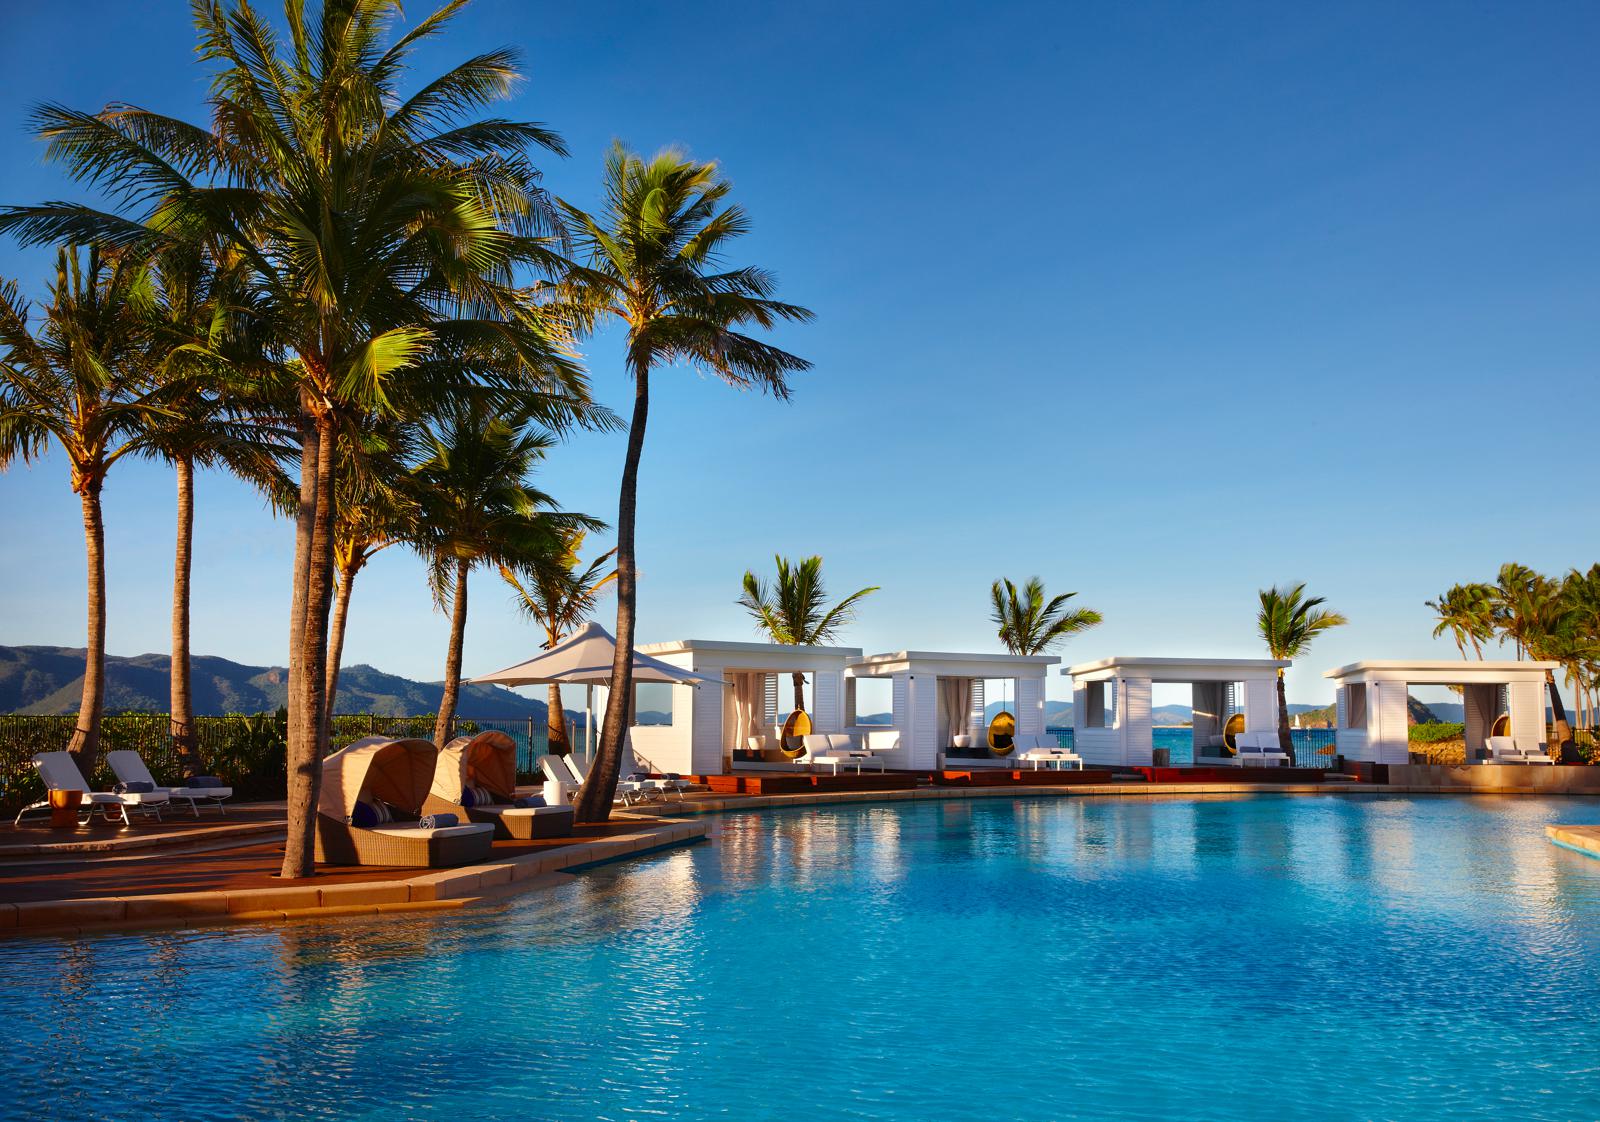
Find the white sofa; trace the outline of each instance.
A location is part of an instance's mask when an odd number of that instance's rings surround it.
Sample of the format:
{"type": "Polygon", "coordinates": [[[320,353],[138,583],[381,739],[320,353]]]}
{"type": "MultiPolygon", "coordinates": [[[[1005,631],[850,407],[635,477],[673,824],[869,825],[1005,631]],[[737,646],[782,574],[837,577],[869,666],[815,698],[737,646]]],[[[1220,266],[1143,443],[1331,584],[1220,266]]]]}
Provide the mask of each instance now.
{"type": "Polygon", "coordinates": [[[1483,763],[1504,764],[1512,763],[1519,764],[1554,765],[1555,761],[1550,755],[1536,748],[1526,749],[1518,745],[1511,736],[1492,736],[1487,738],[1485,746],[1490,756],[1483,763]]]}
{"type": "Polygon", "coordinates": [[[1084,765],[1081,757],[1069,749],[1062,747],[1054,733],[1038,734],[1020,734],[1015,737],[1014,745],[1018,760],[1031,763],[1037,771],[1042,765],[1059,768],[1072,765],[1081,770],[1084,765]]]}
{"type": "Polygon", "coordinates": [[[1227,763],[1237,766],[1292,766],[1291,757],[1282,751],[1278,731],[1262,732],[1247,732],[1235,735],[1236,756],[1226,759],[1227,763]]]}
{"type": "Polygon", "coordinates": [[[883,761],[869,749],[858,744],[854,737],[847,734],[831,733],[827,734],[809,734],[803,737],[804,752],[797,762],[809,766],[828,766],[836,776],[841,765],[854,767],[859,775],[864,766],[874,763],[880,772],[885,770],[883,761]]]}

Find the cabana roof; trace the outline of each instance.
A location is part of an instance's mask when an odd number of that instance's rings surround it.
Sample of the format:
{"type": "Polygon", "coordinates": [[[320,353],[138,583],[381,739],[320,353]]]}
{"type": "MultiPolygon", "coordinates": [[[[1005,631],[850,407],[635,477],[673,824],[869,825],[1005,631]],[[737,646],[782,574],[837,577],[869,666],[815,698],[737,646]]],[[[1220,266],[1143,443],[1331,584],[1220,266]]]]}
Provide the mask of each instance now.
{"type": "Polygon", "coordinates": [[[1231,682],[1276,675],[1277,671],[1291,666],[1289,660],[1129,656],[1114,656],[1103,659],[1073,665],[1063,669],[1062,673],[1075,679],[1094,680],[1122,677],[1149,679],[1154,682],[1170,682],[1187,683],[1213,681],[1231,682]]]}
{"type": "Polygon", "coordinates": [[[318,808],[320,813],[336,819],[348,819],[363,792],[407,812],[418,813],[427,796],[435,776],[437,749],[431,741],[418,738],[394,739],[374,736],[362,739],[324,758],[318,808]]]}
{"type": "Polygon", "coordinates": [[[928,673],[950,677],[989,678],[1044,678],[1049,667],[1062,661],[1056,655],[1015,655],[1007,653],[985,653],[903,650],[853,658],[847,663],[846,674],[851,677],[886,677],[901,673],[928,673]]]}
{"type": "Polygon", "coordinates": [[[642,645],[635,649],[646,655],[672,664],[784,672],[840,669],[847,659],[861,655],[862,648],[688,639],[642,645]]]}
{"type": "Polygon", "coordinates": [[[1480,683],[1499,684],[1528,680],[1544,681],[1546,672],[1560,670],[1560,664],[1548,661],[1478,660],[1363,660],[1324,672],[1325,676],[1340,684],[1349,681],[1401,681],[1413,684],[1463,685],[1480,683]]]}

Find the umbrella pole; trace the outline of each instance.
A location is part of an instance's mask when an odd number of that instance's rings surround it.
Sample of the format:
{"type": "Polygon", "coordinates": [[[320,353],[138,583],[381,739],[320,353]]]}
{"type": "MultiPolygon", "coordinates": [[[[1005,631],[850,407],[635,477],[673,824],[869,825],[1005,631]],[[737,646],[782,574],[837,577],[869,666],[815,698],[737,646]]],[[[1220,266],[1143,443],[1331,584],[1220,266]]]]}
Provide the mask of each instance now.
{"type": "Polygon", "coordinates": [[[593,766],[594,744],[593,685],[586,685],[586,701],[585,770],[593,766]]]}

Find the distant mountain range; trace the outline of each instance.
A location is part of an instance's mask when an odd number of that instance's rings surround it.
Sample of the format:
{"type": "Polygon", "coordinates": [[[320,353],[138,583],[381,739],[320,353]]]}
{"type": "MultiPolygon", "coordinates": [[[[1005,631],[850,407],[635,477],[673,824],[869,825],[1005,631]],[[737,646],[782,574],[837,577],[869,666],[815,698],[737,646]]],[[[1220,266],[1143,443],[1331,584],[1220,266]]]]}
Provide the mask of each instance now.
{"type": "MultiPolygon", "coordinates": [[[[85,652],[81,649],[36,646],[0,647],[0,713],[63,714],[76,712],[80,701],[85,652]]],[[[243,665],[210,655],[192,658],[194,708],[197,715],[273,711],[286,704],[286,668],[243,665]]],[[[424,683],[385,673],[365,664],[341,668],[337,708],[340,713],[368,713],[384,716],[406,716],[437,712],[443,694],[442,683],[424,683]]],[[[168,711],[170,656],[147,654],[130,657],[107,656],[106,711],[168,711]]],[[[493,719],[545,718],[548,705],[498,686],[462,685],[457,710],[463,717],[493,719]]]]}

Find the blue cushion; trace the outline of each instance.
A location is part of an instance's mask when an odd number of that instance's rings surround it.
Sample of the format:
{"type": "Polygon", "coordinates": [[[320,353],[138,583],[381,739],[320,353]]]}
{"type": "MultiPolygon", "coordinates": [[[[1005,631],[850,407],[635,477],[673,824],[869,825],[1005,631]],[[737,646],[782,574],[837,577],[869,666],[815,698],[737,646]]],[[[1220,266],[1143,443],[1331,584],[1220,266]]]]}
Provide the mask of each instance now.
{"type": "Polygon", "coordinates": [[[454,813],[437,813],[423,816],[418,824],[424,829],[432,829],[458,826],[459,820],[454,813]]]}
{"type": "Polygon", "coordinates": [[[363,801],[357,801],[351,813],[350,820],[351,825],[363,828],[369,828],[375,826],[379,823],[378,811],[373,805],[363,801]]]}
{"type": "Polygon", "coordinates": [[[183,785],[192,789],[211,789],[220,788],[226,785],[219,777],[206,775],[190,776],[183,785]]]}
{"type": "Polygon", "coordinates": [[[154,784],[147,781],[133,781],[117,784],[115,788],[117,792],[128,793],[150,793],[154,791],[154,784]]]}
{"type": "Polygon", "coordinates": [[[534,808],[543,807],[547,805],[546,801],[542,795],[531,795],[518,798],[514,805],[519,808],[534,808]]]}
{"type": "Polygon", "coordinates": [[[460,801],[461,805],[465,808],[471,808],[477,805],[474,789],[469,785],[463,785],[460,801]]]}

